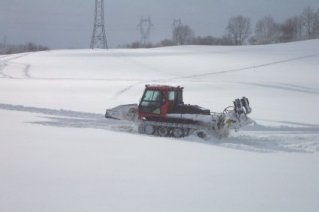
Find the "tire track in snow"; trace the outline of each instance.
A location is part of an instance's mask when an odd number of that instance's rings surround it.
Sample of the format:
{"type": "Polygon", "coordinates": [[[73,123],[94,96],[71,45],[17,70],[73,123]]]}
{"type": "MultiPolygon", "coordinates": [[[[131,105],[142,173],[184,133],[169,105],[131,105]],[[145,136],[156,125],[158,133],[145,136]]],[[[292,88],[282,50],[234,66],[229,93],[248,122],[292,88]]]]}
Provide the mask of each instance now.
{"type": "MultiPolygon", "coordinates": [[[[244,151],[258,152],[267,153],[271,152],[306,153],[319,153],[319,125],[300,123],[296,123],[280,121],[279,123],[286,124],[288,125],[274,126],[266,126],[257,124],[252,126],[247,126],[234,135],[227,138],[221,139],[211,138],[207,140],[204,140],[194,136],[191,136],[174,140],[199,143],[207,145],[212,145],[244,151]]],[[[61,110],[36,107],[31,107],[20,105],[0,104],[0,110],[24,112],[38,114],[39,121],[26,122],[26,124],[33,124],[52,127],[74,128],[87,129],[96,129],[116,131],[121,132],[138,134],[136,125],[130,122],[110,119],[105,119],[103,114],[99,114],[84,112],[67,110],[59,109],[61,110]]]]}
{"type": "Polygon", "coordinates": [[[125,93],[132,89],[132,88],[136,86],[141,85],[149,84],[159,82],[159,81],[154,80],[152,81],[142,81],[136,82],[127,86],[120,90],[116,92],[115,93],[111,98],[111,99],[118,98],[116,97],[120,96],[125,93]]]}
{"type": "Polygon", "coordinates": [[[6,68],[7,64],[5,63],[1,63],[1,60],[0,62],[0,77],[3,78],[9,78],[11,77],[2,71],[6,68]]]}
{"type": "Polygon", "coordinates": [[[285,86],[290,88],[299,89],[307,91],[312,91],[319,92],[319,88],[308,87],[297,85],[286,83],[276,83],[279,85],[285,86]]]}
{"type": "Polygon", "coordinates": [[[5,56],[0,58],[0,72],[1,78],[18,79],[22,79],[24,78],[15,77],[8,74],[4,72],[5,68],[10,64],[20,65],[24,67],[23,70],[23,72],[26,77],[26,78],[30,78],[29,70],[30,70],[31,65],[29,64],[20,63],[12,62],[10,61],[15,60],[29,55],[32,53],[22,53],[24,54],[14,55],[15,56],[7,55],[5,56]]]}
{"type": "Polygon", "coordinates": [[[6,55],[1,57],[0,58],[0,77],[3,78],[8,78],[10,77],[6,74],[5,74],[3,70],[6,68],[7,64],[2,58],[5,58],[9,56],[6,55]]]}
{"type": "Polygon", "coordinates": [[[25,106],[21,105],[1,104],[0,102],[0,110],[14,111],[32,113],[41,115],[40,118],[45,120],[29,122],[26,123],[32,124],[36,124],[46,126],[56,127],[75,128],[98,129],[126,132],[137,132],[136,125],[128,121],[121,121],[113,119],[106,119],[103,114],[99,114],[86,112],[76,111],[60,109],[54,109],[35,107],[25,106]]]}
{"type": "Polygon", "coordinates": [[[297,92],[311,94],[315,94],[319,95],[319,90],[315,88],[311,89],[312,88],[307,88],[300,86],[291,86],[290,83],[288,87],[287,84],[275,83],[258,83],[240,82],[234,82],[232,83],[247,85],[251,86],[268,88],[275,89],[297,92]]]}
{"type": "Polygon", "coordinates": [[[90,118],[92,119],[104,117],[102,115],[98,114],[82,112],[67,110],[60,109],[60,110],[55,109],[43,108],[26,106],[20,105],[4,104],[0,104],[0,109],[2,110],[19,111],[24,112],[37,113],[46,115],[59,116],[71,117],[78,118],[90,118]]]}
{"type": "Polygon", "coordinates": [[[23,72],[26,78],[32,78],[31,74],[30,76],[30,71],[31,65],[30,64],[26,64],[26,66],[24,68],[23,72]]]}
{"type": "Polygon", "coordinates": [[[117,91],[113,96],[113,98],[115,98],[121,95],[129,90],[135,86],[141,84],[145,82],[137,82],[135,83],[130,85],[121,90],[117,91]]]}
{"type": "Polygon", "coordinates": [[[309,55],[282,60],[272,62],[268,63],[264,63],[262,64],[249,66],[241,68],[236,68],[222,71],[212,72],[202,73],[204,74],[189,75],[177,77],[167,78],[156,80],[147,80],[132,84],[129,85],[119,91],[117,91],[114,95],[114,97],[121,95],[128,91],[137,85],[150,83],[156,83],[163,82],[167,81],[168,82],[176,80],[187,79],[191,79],[198,78],[215,75],[226,74],[230,73],[246,71],[255,70],[261,68],[280,64],[287,63],[295,61],[302,60],[318,56],[318,54],[311,54],[313,55],[309,55]]]}
{"type": "Polygon", "coordinates": [[[7,55],[0,55],[0,59],[7,57],[9,56],[7,55]]]}
{"type": "Polygon", "coordinates": [[[8,55],[4,57],[0,58],[0,62],[9,62],[13,60],[21,58],[29,55],[33,53],[22,53],[24,54],[12,55],[14,56],[8,55]]]}
{"type": "Polygon", "coordinates": [[[261,68],[275,65],[287,63],[301,60],[308,59],[314,57],[318,57],[319,55],[319,54],[311,54],[313,55],[309,55],[282,60],[266,63],[261,63],[263,64],[249,66],[241,68],[237,68],[221,71],[213,72],[209,72],[200,74],[183,76],[182,77],[172,78],[166,79],[169,80],[190,79],[196,78],[209,76],[214,75],[225,74],[237,72],[247,71],[251,70],[255,70],[261,68]]]}
{"type": "MultiPolygon", "coordinates": [[[[128,64],[132,64],[136,66],[140,67],[149,71],[153,71],[152,72],[157,75],[165,73],[167,75],[176,76],[176,74],[158,68],[150,65],[148,65],[142,62],[140,62],[135,58],[143,58],[143,56],[133,55],[121,52],[112,52],[111,55],[114,56],[115,59],[121,60],[128,64]]],[[[145,58],[145,55],[144,56],[145,58]]]]}

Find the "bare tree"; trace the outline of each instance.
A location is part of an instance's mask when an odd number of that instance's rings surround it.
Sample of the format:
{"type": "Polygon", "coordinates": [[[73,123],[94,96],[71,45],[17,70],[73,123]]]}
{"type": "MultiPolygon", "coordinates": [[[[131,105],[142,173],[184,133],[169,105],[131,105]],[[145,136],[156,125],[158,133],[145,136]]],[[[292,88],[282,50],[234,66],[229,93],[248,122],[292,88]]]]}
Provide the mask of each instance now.
{"type": "Polygon", "coordinates": [[[231,17],[226,28],[227,31],[229,36],[231,37],[235,45],[243,45],[251,33],[251,24],[250,19],[242,16],[231,17]]]}
{"type": "Polygon", "coordinates": [[[192,42],[193,36],[194,38],[194,33],[192,29],[187,25],[179,25],[181,26],[174,27],[172,34],[173,38],[173,42],[174,41],[176,45],[182,45],[191,44],[192,42]]]}
{"type": "Polygon", "coordinates": [[[317,31],[316,27],[318,20],[318,14],[309,6],[303,10],[302,16],[303,24],[305,28],[306,37],[307,39],[311,39],[316,37],[316,31],[317,31]]]}
{"type": "Polygon", "coordinates": [[[256,44],[267,44],[279,42],[280,32],[279,25],[276,23],[275,22],[272,16],[266,16],[258,21],[257,21],[255,29],[255,34],[256,44]]]}
{"type": "Polygon", "coordinates": [[[318,8],[315,14],[315,18],[314,29],[314,34],[315,38],[319,38],[319,10],[318,8]]]}
{"type": "Polygon", "coordinates": [[[157,45],[161,47],[166,46],[174,46],[175,44],[172,40],[168,39],[163,39],[165,40],[159,41],[161,42],[157,45]]]}
{"type": "Polygon", "coordinates": [[[292,41],[301,40],[302,38],[302,21],[300,17],[298,16],[294,17],[292,17],[286,20],[280,27],[281,31],[280,41],[283,42],[288,42],[292,41]]]}

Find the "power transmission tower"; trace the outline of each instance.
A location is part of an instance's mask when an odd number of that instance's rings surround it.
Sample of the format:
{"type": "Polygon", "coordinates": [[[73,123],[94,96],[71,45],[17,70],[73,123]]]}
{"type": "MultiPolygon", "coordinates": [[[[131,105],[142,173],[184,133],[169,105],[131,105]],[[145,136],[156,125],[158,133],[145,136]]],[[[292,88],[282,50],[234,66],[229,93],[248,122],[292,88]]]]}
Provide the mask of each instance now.
{"type": "Polygon", "coordinates": [[[178,28],[178,27],[182,26],[182,22],[181,19],[174,19],[173,21],[173,25],[172,23],[173,30],[178,28]]]}
{"type": "Polygon", "coordinates": [[[181,45],[181,33],[182,23],[181,19],[174,19],[172,25],[173,30],[172,31],[173,41],[174,41],[176,45],[181,45]]]}
{"type": "Polygon", "coordinates": [[[140,21],[138,25],[139,30],[140,28],[141,38],[141,43],[143,44],[144,48],[149,40],[151,29],[153,26],[152,21],[151,23],[151,19],[150,17],[146,18],[141,17],[140,21]]]}
{"type": "Polygon", "coordinates": [[[94,25],[90,48],[92,49],[96,48],[107,49],[108,47],[108,45],[105,31],[104,16],[104,0],[95,0],[95,12],[94,25]]]}

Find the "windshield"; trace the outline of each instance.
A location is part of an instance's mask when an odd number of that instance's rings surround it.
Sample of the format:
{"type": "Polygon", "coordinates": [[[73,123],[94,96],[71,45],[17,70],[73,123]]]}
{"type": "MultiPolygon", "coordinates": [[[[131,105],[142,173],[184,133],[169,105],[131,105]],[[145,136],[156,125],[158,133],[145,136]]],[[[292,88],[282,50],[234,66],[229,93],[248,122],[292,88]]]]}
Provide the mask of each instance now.
{"type": "Polygon", "coordinates": [[[159,91],[149,90],[147,91],[146,91],[144,96],[143,101],[160,101],[161,92],[159,91]]]}
{"type": "Polygon", "coordinates": [[[140,106],[141,106],[142,111],[145,113],[160,114],[161,100],[162,95],[160,91],[152,90],[147,90],[144,95],[140,106]]]}

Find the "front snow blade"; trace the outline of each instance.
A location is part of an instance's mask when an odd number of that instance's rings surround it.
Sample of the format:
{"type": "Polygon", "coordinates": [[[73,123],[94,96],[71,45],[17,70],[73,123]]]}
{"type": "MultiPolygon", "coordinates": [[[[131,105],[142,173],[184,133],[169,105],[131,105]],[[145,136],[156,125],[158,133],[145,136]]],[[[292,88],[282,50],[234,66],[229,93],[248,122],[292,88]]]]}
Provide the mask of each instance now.
{"type": "Polygon", "coordinates": [[[126,105],[121,105],[111,109],[107,109],[105,115],[106,118],[110,118],[120,120],[136,121],[137,117],[138,105],[136,104],[130,104],[126,105]]]}

